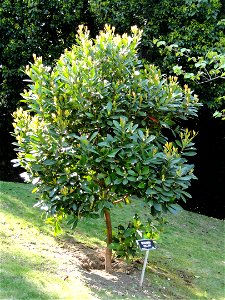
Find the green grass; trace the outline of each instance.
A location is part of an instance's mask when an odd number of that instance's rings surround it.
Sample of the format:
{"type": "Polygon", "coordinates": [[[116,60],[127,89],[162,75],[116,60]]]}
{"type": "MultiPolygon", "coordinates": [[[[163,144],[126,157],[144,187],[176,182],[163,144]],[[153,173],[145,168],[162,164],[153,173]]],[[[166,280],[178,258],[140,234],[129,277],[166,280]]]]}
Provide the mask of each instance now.
{"type": "MultiPolygon", "coordinates": [[[[67,228],[59,238],[54,238],[51,228],[45,224],[39,209],[31,207],[35,204],[37,195],[31,194],[32,186],[25,184],[0,182],[0,199],[1,203],[0,212],[1,262],[0,287],[1,291],[0,299],[9,299],[22,300],[41,299],[45,300],[50,299],[80,300],[91,299],[131,299],[124,296],[119,297],[113,290],[94,287],[89,284],[88,277],[69,260],[73,259],[66,249],[73,250],[69,241],[73,240],[89,247],[95,247],[103,248],[105,244],[104,220],[90,220],[80,223],[76,231],[72,232],[67,228]],[[62,242],[68,246],[62,250],[62,242]],[[64,280],[68,273],[70,279],[64,280]]],[[[150,287],[152,292],[152,299],[211,299],[220,300],[225,299],[224,288],[224,269],[225,263],[224,250],[224,221],[184,211],[177,215],[168,217],[169,222],[164,233],[158,243],[158,249],[150,252],[148,264],[145,277],[144,286],[150,287]]],[[[112,215],[112,220],[114,224],[121,221],[125,222],[131,218],[136,209],[144,215],[141,204],[137,203],[126,207],[126,210],[116,208],[112,215]]]]}

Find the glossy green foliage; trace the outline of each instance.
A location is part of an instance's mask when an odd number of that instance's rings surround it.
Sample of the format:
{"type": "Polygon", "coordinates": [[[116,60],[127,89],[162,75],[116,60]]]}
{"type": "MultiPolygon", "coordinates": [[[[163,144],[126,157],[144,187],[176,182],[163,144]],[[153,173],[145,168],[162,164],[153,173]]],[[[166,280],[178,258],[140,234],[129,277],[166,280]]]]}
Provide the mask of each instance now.
{"type": "Polygon", "coordinates": [[[116,251],[117,257],[124,257],[129,260],[136,256],[137,256],[138,250],[137,246],[136,241],[140,239],[147,239],[158,240],[159,236],[163,229],[163,226],[166,221],[163,217],[153,219],[149,218],[144,224],[136,213],[135,215],[126,228],[120,224],[117,227],[117,232],[113,234],[113,241],[110,248],[116,251]]]}
{"type": "MultiPolygon", "coordinates": [[[[146,0],[138,1],[134,0],[128,1],[123,0],[119,1],[108,1],[90,0],[91,10],[100,24],[108,23],[116,26],[119,30],[128,31],[131,25],[136,25],[143,29],[143,37],[141,45],[141,56],[156,64],[167,74],[173,74],[173,67],[177,65],[182,66],[183,70],[189,73],[196,73],[195,62],[180,56],[178,57],[175,52],[169,51],[163,51],[166,49],[158,48],[153,42],[154,38],[165,42],[169,45],[176,44],[181,49],[185,48],[191,50],[191,56],[196,58],[201,57],[205,58],[209,52],[217,52],[218,55],[224,55],[225,51],[225,40],[224,35],[225,25],[224,2],[220,0],[179,0],[172,3],[171,0],[164,0],[160,1],[152,0],[146,0]]],[[[194,82],[180,76],[179,79],[183,85],[187,81],[192,88],[209,107],[218,106],[222,103],[217,101],[224,96],[224,80],[210,81],[203,85],[194,82]]]]}
{"type": "Polygon", "coordinates": [[[141,32],[135,26],[131,29],[132,35],[123,34],[122,36],[115,34],[115,29],[108,26],[93,41],[89,37],[89,31],[80,25],[77,38],[77,44],[65,52],[56,62],[53,69],[44,65],[41,57],[35,59],[35,63],[27,67],[26,72],[31,81],[29,88],[23,95],[24,101],[27,105],[28,110],[18,109],[14,114],[14,125],[17,144],[18,158],[15,162],[26,169],[26,178],[37,186],[34,191],[39,191],[41,198],[38,205],[58,218],[68,214],[72,216],[71,226],[75,227],[79,218],[88,216],[94,218],[101,216],[105,209],[110,210],[116,203],[130,203],[133,196],[137,197],[147,205],[150,214],[158,216],[167,211],[173,212],[177,210],[177,201],[190,196],[186,191],[193,177],[193,165],[188,164],[187,157],[195,154],[192,140],[195,134],[175,127],[177,121],[196,116],[200,104],[187,85],[184,90],[178,84],[176,78],[167,78],[153,65],[143,65],[137,54],[137,48],[141,38],[141,32]],[[169,142],[164,132],[172,132],[178,139],[173,142],[169,142]]]}

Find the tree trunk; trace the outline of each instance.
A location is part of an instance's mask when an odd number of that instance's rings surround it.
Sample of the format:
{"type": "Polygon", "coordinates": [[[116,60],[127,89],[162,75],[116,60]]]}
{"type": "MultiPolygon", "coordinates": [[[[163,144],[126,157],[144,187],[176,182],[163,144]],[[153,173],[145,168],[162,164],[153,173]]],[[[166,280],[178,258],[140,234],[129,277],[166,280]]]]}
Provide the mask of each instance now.
{"type": "Polygon", "coordinates": [[[106,225],[107,235],[107,245],[105,255],[105,270],[107,273],[111,273],[112,271],[112,251],[109,247],[109,246],[112,242],[112,228],[110,214],[108,210],[106,208],[104,211],[106,225]]]}

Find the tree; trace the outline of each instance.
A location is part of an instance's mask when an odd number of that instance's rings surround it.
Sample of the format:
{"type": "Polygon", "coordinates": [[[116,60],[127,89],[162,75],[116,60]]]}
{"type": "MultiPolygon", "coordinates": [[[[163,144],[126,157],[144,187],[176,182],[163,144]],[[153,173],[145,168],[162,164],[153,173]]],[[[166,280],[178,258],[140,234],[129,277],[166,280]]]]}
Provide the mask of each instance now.
{"type": "Polygon", "coordinates": [[[192,140],[196,133],[181,129],[176,123],[181,120],[196,116],[199,105],[198,99],[186,85],[183,91],[174,77],[166,78],[154,65],[144,65],[137,55],[137,48],[141,38],[141,31],[135,27],[131,28],[132,35],[123,34],[122,36],[115,34],[115,28],[106,25],[104,30],[93,40],[89,38],[89,33],[86,27],[80,26],[77,37],[77,44],[65,52],[56,62],[53,68],[44,65],[41,57],[34,56],[35,62],[26,68],[26,73],[30,79],[29,90],[23,92],[23,101],[28,105],[26,110],[19,108],[14,114],[14,124],[18,155],[15,164],[26,168],[25,179],[36,185],[34,192],[39,191],[41,197],[38,205],[53,216],[56,230],[60,225],[58,221],[69,214],[71,226],[75,228],[79,219],[86,217],[96,218],[105,215],[107,235],[106,262],[106,271],[111,272],[111,257],[112,227],[110,213],[114,206],[123,203],[129,204],[135,198],[142,202],[153,216],[159,217],[166,211],[174,212],[179,209],[178,200],[186,201],[186,197],[192,197],[186,192],[191,180],[195,178],[193,174],[193,165],[187,164],[187,157],[195,154],[192,140]],[[170,142],[166,136],[171,132],[175,138],[170,142]]]}

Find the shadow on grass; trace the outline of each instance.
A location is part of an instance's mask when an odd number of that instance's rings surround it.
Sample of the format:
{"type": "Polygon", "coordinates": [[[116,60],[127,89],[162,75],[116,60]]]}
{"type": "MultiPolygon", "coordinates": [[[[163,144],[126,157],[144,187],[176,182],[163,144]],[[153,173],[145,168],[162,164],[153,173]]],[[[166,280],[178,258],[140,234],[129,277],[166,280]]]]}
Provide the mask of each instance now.
{"type": "Polygon", "coordinates": [[[143,288],[139,286],[139,279],[136,274],[128,274],[120,272],[117,272],[110,275],[101,273],[93,272],[89,273],[87,272],[83,275],[85,278],[85,280],[94,292],[98,294],[101,298],[99,299],[117,299],[115,300],[124,299],[143,299],[141,300],[148,299],[153,299],[151,300],[158,299],[154,295],[154,290],[147,283],[143,288]]]}
{"type": "Polygon", "coordinates": [[[18,254],[1,253],[1,268],[0,295],[0,299],[15,299],[22,300],[20,299],[27,300],[33,299],[44,300],[52,299],[54,295],[50,295],[43,290],[40,285],[39,288],[36,283],[31,281],[32,277],[29,274],[35,267],[29,259],[25,257],[19,257],[18,254]]]}
{"type": "Polygon", "coordinates": [[[38,200],[38,195],[32,194],[32,186],[29,184],[14,183],[6,182],[0,182],[1,204],[0,210],[4,211],[3,212],[11,214],[18,218],[22,218],[25,221],[32,224],[32,225],[42,229],[44,231],[48,231],[46,226],[44,222],[44,214],[42,219],[42,213],[39,208],[32,207],[38,200]]]}

